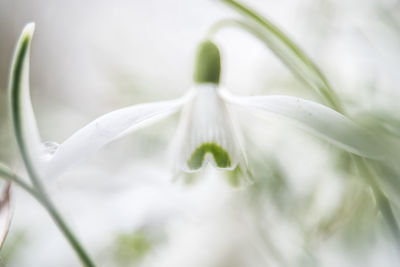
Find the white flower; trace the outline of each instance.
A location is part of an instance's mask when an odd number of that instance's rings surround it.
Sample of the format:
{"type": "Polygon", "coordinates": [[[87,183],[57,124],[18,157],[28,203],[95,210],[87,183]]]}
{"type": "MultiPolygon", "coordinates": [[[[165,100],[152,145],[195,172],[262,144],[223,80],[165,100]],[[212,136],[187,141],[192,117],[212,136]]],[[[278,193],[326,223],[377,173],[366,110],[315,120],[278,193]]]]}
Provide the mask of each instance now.
{"type": "Polygon", "coordinates": [[[261,96],[241,97],[233,96],[219,85],[220,75],[220,55],[217,46],[209,40],[200,44],[194,78],[195,85],[187,94],[178,99],[130,106],[103,115],[79,130],[59,145],[47,142],[42,145],[31,106],[29,92],[29,47],[34,28],[34,24],[29,24],[25,28],[18,44],[11,75],[11,98],[14,103],[13,114],[20,123],[20,138],[30,141],[25,144],[26,153],[31,159],[33,167],[43,176],[53,176],[90,156],[106,144],[134,131],[139,127],[163,118],[182,109],[183,111],[178,134],[179,146],[177,150],[176,171],[191,172],[198,171],[209,162],[219,169],[240,170],[246,177],[247,171],[246,158],[239,143],[237,136],[238,129],[230,112],[231,106],[239,106],[251,110],[257,110],[289,119],[305,130],[347,151],[365,157],[382,160],[386,153],[375,138],[352,121],[341,114],[321,104],[291,96],[261,96]]]}

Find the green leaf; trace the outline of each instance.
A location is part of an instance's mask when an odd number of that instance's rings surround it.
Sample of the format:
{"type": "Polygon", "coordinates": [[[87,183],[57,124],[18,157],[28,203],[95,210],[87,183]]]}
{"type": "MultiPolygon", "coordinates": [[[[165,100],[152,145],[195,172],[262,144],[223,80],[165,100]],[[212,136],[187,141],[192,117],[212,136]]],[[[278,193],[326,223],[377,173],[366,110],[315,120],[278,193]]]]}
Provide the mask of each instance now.
{"type": "Polygon", "coordinates": [[[9,89],[10,93],[10,100],[11,114],[16,138],[22,157],[29,173],[38,173],[39,155],[41,142],[33,110],[31,103],[29,87],[29,65],[30,47],[35,25],[31,23],[26,25],[19,39],[13,59],[11,70],[9,89]]]}

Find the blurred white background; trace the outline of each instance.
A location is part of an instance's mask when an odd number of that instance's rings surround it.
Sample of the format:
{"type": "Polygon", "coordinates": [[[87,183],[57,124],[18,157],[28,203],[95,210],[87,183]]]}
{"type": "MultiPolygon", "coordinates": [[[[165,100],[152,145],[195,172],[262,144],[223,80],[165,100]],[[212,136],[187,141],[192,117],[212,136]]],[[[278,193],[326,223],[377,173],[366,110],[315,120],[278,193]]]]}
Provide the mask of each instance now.
{"type": "MultiPolygon", "coordinates": [[[[137,132],[107,146],[94,157],[65,173],[62,177],[44,182],[61,211],[99,266],[230,266],[398,266],[399,259],[376,211],[368,189],[360,185],[359,181],[343,178],[339,163],[340,154],[332,147],[275,118],[262,119],[243,113],[237,115],[242,124],[245,148],[258,180],[249,188],[231,188],[219,172],[208,170],[194,184],[172,183],[168,148],[175,134],[179,115],[137,132]],[[363,213],[352,218],[343,202],[363,213]],[[324,228],[328,220],[334,225],[324,228]],[[350,203],[362,203],[355,208],[350,203]]],[[[0,159],[22,172],[8,116],[7,95],[8,72],[15,44],[24,24],[34,21],[36,25],[31,54],[31,88],[33,104],[43,139],[60,142],[96,117],[117,108],[138,103],[175,98],[185,93],[192,85],[192,76],[196,47],[206,36],[211,25],[224,18],[241,16],[216,0],[80,1],[52,1],[0,0],[0,159]]],[[[322,69],[352,116],[364,112],[398,113],[400,52],[400,2],[396,0],[352,0],[254,1],[244,1],[269,18],[295,40],[322,69]]],[[[243,31],[231,27],[219,33],[215,39],[222,51],[224,87],[240,95],[287,94],[317,100],[262,43],[243,31]]],[[[70,247],[41,206],[17,186],[13,190],[14,214],[13,223],[2,253],[4,265],[12,267],[80,266],[70,247]]]]}

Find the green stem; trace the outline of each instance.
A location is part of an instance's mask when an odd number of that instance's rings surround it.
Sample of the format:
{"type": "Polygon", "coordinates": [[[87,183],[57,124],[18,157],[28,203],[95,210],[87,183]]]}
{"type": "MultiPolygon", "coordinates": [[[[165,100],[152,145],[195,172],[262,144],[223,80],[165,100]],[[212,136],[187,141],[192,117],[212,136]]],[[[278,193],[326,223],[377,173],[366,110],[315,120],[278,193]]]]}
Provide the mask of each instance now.
{"type": "Polygon", "coordinates": [[[15,137],[24,163],[32,185],[28,185],[10,171],[3,167],[1,174],[18,184],[38,200],[46,209],[52,218],[78,255],[83,265],[89,267],[95,266],[90,258],[63,219],[51,201],[41,181],[39,168],[36,163],[36,157],[39,157],[39,151],[36,151],[40,145],[39,134],[35,126],[34,116],[32,108],[30,104],[29,85],[29,52],[33,31],[33,25],[29,24],[24,29],[18,42],[15,54],[12,63],[9,88],[10,94],[10,113],[13,124],[15,137]],[[31,143],[33,139],[38,139],[31,143]]]}
{"type": "Polygon", "coordinates": [[[28,184],[19,177],[12,172],[9,168],[4,165],[5,164],[0,163],[0,177],[4,179],[7,179],[17,184],[26,191],[37,199],[38,195],[35,189],[34,189],[28,184]]]}
{"type": "Polygon", "coordinates": [[[94,264],[78,240],[74,235],[68,226],[65,221],[45,193],[37,188],[35,188],[23,181],[20,177],[15,174],[8,168],[4,165],[0,163],[0,178],[11,180],[17,184],[36,199],[47,211],[53,220],[67,239],[75,251],[78,255],[83,265],[87,267],[94,267],[94,264]]]}
{"type": "MultiPolygon", "coordinates": [[[[305,53],[289,38],[276,26],[270,21],[254,10],[244,5],[237,1],[231,0],[220,0],[224,3],[233,8],[237,10],[260,26],[285,46],[290,52],[294,54],[296,58],[300,60],[311,72],[315,74],[319,82],[314,82],[316,85],[310,84],[306,79],[306,83],[315,89],[319,93],[321,94],[325,101],[327,101],[327,104],[340,112],[342,109],[340,105],[337,97],[334,93],[327,80],[320,70],[305,53]]],[[[275,53],[284,61],[286,60],[282,58],[282,54],[275,53]]],[[[270,47],[271,40],[266,44],[270,47]]],[[[297,70],[290,68],[292,72],[297,70]]],[[[251,26],[251,28],[255,26],[251,26]]]]}
{"type": "MultiPolygon", "coordinates": [[[[316,88],[315,86],[306,79],[304,74],[301,69],[296,66],[287,54],[266,35],[264,31],[257,29],[258,27],[245,21],[234,19],[226,19],[218,22],[211,27],[208,36],[210,39],[220,30],[227,27],[238,27],[248,32],[253,36],[257,38],[273,51],[281,60],[283,64],[285,64],[295,77],[308,86],[316,88]]],[[[333,101],[327,99],[330,97],[323,95],[323,99],[328,102],[328,103],[333,101]]],[[[331,106],[337,106],[336,102],[334,105],[332,104],[331,106]]]]}
{"type": "Polygon", "coordinates": [[[74,235],[68,226],[65,221],[52,203],[46,196],[43,196],[38,199],[40,202],[46,209],[54,221],[67,239],[75,251],[78,255],[83,265],[89,267],[94,267],[95,265],[86,252],[78,240],[74,235]]]}

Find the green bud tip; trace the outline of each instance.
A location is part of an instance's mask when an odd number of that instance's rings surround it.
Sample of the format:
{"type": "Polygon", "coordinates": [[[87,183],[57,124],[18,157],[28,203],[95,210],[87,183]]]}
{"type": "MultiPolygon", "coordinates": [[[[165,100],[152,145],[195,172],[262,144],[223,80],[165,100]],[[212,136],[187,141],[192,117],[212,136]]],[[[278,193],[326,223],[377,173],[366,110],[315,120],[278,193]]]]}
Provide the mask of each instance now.
{"type": "Polygon", "coordinates": [[[194,81],[199,84],[204,83],[211,83],[218,84],[220,79],[220,72],[221,68],[220,57],[220,53],[218,47],[212,42],[208,40],[201,43],[198,47],[197,57],[196,62],[194,74],[194,81]]]}

